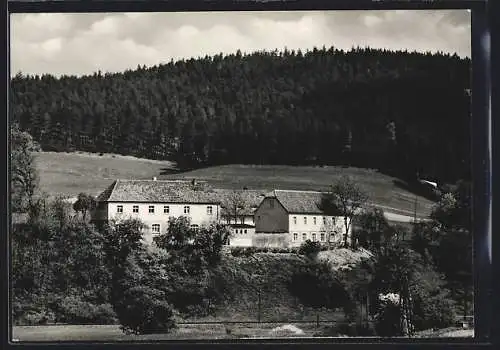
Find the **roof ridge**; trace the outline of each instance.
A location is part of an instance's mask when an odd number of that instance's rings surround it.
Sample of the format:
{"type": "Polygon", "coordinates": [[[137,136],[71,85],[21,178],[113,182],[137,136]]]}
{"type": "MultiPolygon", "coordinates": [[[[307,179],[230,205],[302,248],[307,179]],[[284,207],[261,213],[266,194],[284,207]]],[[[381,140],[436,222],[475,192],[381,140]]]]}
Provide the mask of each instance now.
{"type": "Polygon", "coordinates": [[[284,192],[291,192],[308,193],[326,193],[326,191],[322,191],[304,190],[288,190],[276,189],[273,191],[284,192]]]}
{"type": "MultiPolygon", "coordinates": [[[[175,179],[174,180],[168,179],[162,179],[158,180],[150,179],[117,179],[114,181],[129,182],[174,182],[191,183],[192,181],[193,180],[189,180],[175,179]]],[[[198,180],[195,182],[200,183],[206,183],[209,181],[203,180],[198,180]]]]}

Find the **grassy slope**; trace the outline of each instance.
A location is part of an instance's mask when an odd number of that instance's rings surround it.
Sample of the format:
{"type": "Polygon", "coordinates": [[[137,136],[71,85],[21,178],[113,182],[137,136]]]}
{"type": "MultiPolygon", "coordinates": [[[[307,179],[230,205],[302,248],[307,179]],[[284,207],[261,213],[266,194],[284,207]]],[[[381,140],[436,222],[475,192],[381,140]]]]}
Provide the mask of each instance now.
{"type": "MultiPolygon", "coordinates": [[[[333,167],[313,167],[230,165],[204,168],[182,173],[176,173],[175,163],[167,161],[157,161],[124,156],[102,155],[83,153],[66,153],[42,152],[37,155],[37,166],[40,172],[42,189],[51,195],[76,196],[80,191],[97,195],[115,179],[150,179],[155,176],[161,179],[190,179],[207,180],[215,187],[221,188],[238,189],[244,188],[267,190],[276,189],[325,190],[342,175],[349,175],[370,194],[371,201],[381,206],[387,211],[412,216],[415,208],[415,196],[409,192],[394,185],[393,178],[368,169],[333,167]]],[[[417,216],[425,216],[429,214],[432,202],[419,196],[417,204],[417,216]]]]}
{"type": "Polygon", "coordinates": [[[52,195],[75,196],[81,192],[85,192],[95,195],[101,192],[116,179],[150,179],[154,176],[158,176],[164,169],[175,169],[175,164],[167,161],[158,161],[143,159],[127,156],[105,154],[102,157],[97,154],[81,153],[69,153],[41,152],[36,154],[36,162],[40,177],[40,183],[42,190],[52,195]]]}
{"type": "MultiPolygon", "coordinates": [[[[250,189],[257,189],[328,190],[332,183],[344,175],[348,175],[369,194],[371,202],[378,204],[388,211],[412,216],[415,209],[415,195],[402,188],[397,187],[394,183],[394,178],[370,169],[336,167],[290,166],[274,166],[268,165],[261,166],[251,165],[224,165],[226,166],[210,167],[179,174],[171,174],[160,177],[167,179],[192,178],[208,180],[216,187],[222,188],[239,189],[246,187],[250,189]]],[[[428,216],[433,202],[418,196],[417,205],[417,212],[419,216],[428,216]]]]}

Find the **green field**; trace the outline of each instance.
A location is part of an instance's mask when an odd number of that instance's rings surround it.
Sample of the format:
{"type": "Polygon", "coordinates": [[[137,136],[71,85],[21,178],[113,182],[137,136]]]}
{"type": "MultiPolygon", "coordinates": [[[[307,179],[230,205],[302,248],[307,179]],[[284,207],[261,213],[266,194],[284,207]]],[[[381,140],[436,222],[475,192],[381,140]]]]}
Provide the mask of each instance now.
{"type": "Polygon", "coordinates": [[[83,192],[95,195],[101,192],[116,179],[150,179],[155,176],[159,176],[165,169],[171,169],[175,170],[175,164],[167,161],[159,161],[143,159],[127,156],[105,154],[101,156],[97,154],[83,153],[69,153],[41,152],[36,154],[36,164],[40,177],[40,183],[42,190],[51,195],[60,195],[70,197],[76,196],[78,193],[83,192]]]}
{"type": "MultiPolygon", "coordinates": [[[[97,195],[116,179],[150,179],[154,177],[161,179],[189,179],[206,180],[216,188],[240,189],[244,188],[264,190],[281,189],[310,190],[325,190],[337,179],[344,175],[348,175],[369,193],[371,202],[390,212],[413,216],[416,196],[408,191],[395,185],[394,178],[369,169],[334,167],[250,165],[228,165],[204,168],[181,173],[177,172],[175,163],[167,161],[157,161],[117,155],[103,155],[83,153],[66,153],[42,152],[36,155],[37,166],[40,172],[41,188],[51,195],[75,196],[81,192],[97,195]]],[[[417,215],[424,218],[428,215],[432,206],[432,202],[422,197],[417,197],[417,215]]]]}

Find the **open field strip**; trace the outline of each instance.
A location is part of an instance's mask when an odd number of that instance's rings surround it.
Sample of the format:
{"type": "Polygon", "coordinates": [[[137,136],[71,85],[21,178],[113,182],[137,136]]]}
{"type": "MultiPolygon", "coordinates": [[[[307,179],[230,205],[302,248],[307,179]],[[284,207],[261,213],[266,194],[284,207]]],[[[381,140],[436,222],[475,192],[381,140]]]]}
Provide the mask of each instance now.
{"type": "MultiPolygon", "coordinates": [[[[203,168],[181,173],[177,171],[175,163],[168,161],[158,161],[118,155],[78,153],[39,152],[36,156],[36,163],[39,171],[41,189],[52,196],[60,195],[69,198],[74,198],[81,192],[97,195],[116,179],[150,179],[154,177],[161,179],[194,179],[208,181],[214,188],[239,189],[248,188],[266,191],[274,189],[319,190],[327,190],[332,183],[343,175],[348,175],[370,195],[370,205],[382,208],[384,211],[399,215],[392,215],[392,220],[407,222],[413,217],[415,209],[415,195],[395,185],[394,178],[370,169],[349,168],[329,166],[327,167],[267,165],[227,165],[203,168]]],[[[427,218],[434,203],[422,197],[417,197],[417,218],[427,218]]]]}

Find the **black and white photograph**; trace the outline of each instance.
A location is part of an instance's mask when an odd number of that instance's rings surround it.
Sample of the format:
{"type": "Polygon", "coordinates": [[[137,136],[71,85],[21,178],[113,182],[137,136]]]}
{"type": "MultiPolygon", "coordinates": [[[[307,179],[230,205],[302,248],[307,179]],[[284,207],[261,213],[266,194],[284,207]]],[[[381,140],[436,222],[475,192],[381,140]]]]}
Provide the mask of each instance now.
{"type": "Polygon", "coordinates": [[[376,338],[472,338],[474,334],[474,297],[471,199],[472,191],[471,118],[471,14],[469,10],[353,10],[335,11],[20,13],[10,14],[10,89],[9,93],[11,298],[12,342],[102,342],[269,339],[376,338]]]}

